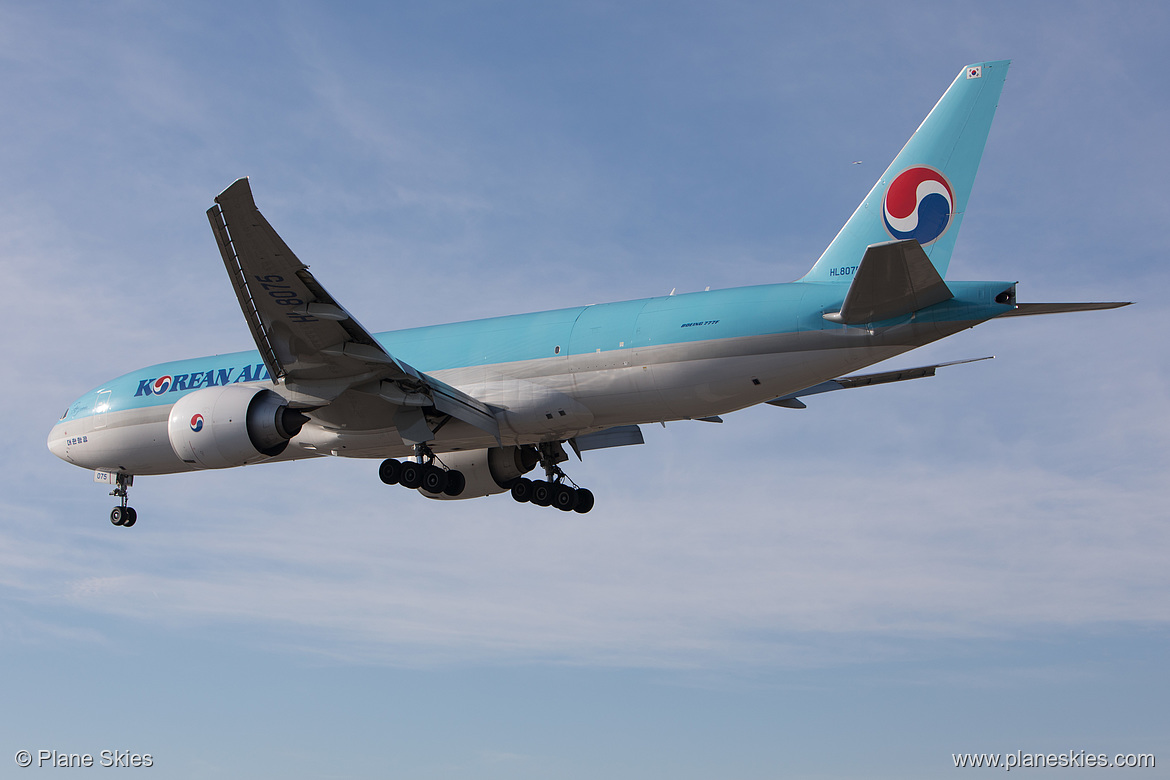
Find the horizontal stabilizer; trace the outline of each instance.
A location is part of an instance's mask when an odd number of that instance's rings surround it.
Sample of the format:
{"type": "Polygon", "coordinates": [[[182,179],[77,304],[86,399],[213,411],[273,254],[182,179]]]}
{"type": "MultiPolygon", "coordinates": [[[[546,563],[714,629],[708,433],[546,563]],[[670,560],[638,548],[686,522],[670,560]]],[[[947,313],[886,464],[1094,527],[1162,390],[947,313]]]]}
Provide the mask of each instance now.
{"type": "Polygon", "coordinates": [[[842,377],[824,382],[766,402],[767,404],[781,407],[801,409],[807,406],[798,398],[838,390],[856,388],[934,376],[937,368],[992,359],[992,355],[982,358],[962,360],[900,370],[842,377]]]}
{"type": "Polygon", "coordinates": [[[911,313],[952,298],[953,295],[917,240],[908,239],[871,245],[867,248],[846,295],[840,311],[823,315],[826,320],[842,324],[853,325],[882,321],[911,313]]]}
{"type": "Polygon", "coordinates": [[[1000,317],[1024,316],[1087,311],[1102,310],[1118,308],[1132,304],[1132,302],[1084,302],[1080,303],[1024,303],[1016,304],[1016,308],[998,316],[1000,317]]]}

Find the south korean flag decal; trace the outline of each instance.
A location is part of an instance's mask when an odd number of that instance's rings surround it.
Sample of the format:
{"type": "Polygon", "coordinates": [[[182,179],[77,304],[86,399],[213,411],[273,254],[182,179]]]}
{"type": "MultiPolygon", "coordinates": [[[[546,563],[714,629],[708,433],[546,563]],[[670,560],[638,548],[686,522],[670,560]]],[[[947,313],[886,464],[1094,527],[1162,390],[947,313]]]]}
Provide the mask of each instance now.
{"type": "Polygon", "coordinates": [[[966,68],[966,79],[976,79],[981,78],[981,66],[974,66],[966,68]]]}

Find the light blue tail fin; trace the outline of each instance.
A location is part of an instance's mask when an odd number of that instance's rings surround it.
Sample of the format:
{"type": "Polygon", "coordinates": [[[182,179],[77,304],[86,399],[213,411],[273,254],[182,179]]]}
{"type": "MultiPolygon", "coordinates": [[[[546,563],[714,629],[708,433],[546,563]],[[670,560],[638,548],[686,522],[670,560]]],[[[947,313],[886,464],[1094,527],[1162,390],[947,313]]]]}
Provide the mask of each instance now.
{"type": "Polygon", "coordinates": [[[849,282],[868,246],[893,240],[917,239],[941,277],[945,275],[1010,62],[1005,60],[972,64],[963,69],[812,268],[800,281],[849,282]]]}

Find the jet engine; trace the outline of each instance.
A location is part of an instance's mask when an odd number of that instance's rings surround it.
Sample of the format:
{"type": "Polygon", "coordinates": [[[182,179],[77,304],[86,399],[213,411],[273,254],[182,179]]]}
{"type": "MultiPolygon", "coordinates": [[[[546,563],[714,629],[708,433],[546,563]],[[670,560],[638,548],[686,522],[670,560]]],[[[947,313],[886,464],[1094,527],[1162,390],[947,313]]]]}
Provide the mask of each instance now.
{"type": "Polygon", "coordinates": [[[297,410],[289,408],[287,400],[269,389],[245,385],[227,385],[201,389],[180,398],[172,407],[168,422],[168,435],[172,447],[180,459],[199,468],[226,468],[260,462],[280,454],[309,418],[297,410]]]}
{"type": "Polygon", "coordinates": [[[466,480],[466,486],[460,494],[454,497],[443,494],[433,494],[420,490],[421,494],[429,498],[445,500],[475,498],[504,492],[510,489],[514,482],[537,465],[539,458],[537,448],[530,446],[508,446],[488,449],[461,451],[441,454],[438,459],[447,468],[462,472],[466,480]]]}

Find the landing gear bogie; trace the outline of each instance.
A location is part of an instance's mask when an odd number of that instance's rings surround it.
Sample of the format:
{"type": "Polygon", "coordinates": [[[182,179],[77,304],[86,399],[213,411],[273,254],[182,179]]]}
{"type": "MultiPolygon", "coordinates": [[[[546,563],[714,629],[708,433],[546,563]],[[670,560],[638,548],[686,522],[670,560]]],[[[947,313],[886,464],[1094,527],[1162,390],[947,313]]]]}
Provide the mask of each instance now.
{"type": "Polygon", "coordinates": [[[462,472],[445,468],[435,463],[436,459],[433,453],[424,445],[416,445],[416,461],[401,461],[392,458],[383,461],[379,467],[379,477],[384,484],[398,484],[409,489],[420,489],[432,495],[459,496],[466,488],[466,477],[462,472]]]}
{"type": "Polygon", "coordinates": [[[566,512],[572,511],[583,514],[588,512],[594,507],[594,494],[587,489],[574,486],[557,464],[567,459],[563,449],[558,443],[548,443],[540,445],[540,462],[546,473],[546,480],[532,480],[522,477],[515,481],[511,488],[511,494],[514,500],[521,503],[529,502],[538,506],[551,506],[566,512]]]}

